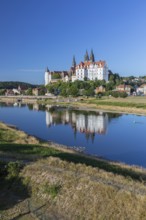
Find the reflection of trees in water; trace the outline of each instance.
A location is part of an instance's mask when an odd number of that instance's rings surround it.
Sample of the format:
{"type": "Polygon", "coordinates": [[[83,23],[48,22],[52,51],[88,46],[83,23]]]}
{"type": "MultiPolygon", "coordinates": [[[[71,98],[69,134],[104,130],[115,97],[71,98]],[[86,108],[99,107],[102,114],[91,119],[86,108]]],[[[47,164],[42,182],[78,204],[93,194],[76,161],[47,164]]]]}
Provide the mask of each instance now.
{"type": "Polygon", "coordinates": [[[122,116],[122,114],[118,113],[114,113],[111,112],[109,113],[108,114],[109,123],[112,119],[118,118],[122,116]]]}

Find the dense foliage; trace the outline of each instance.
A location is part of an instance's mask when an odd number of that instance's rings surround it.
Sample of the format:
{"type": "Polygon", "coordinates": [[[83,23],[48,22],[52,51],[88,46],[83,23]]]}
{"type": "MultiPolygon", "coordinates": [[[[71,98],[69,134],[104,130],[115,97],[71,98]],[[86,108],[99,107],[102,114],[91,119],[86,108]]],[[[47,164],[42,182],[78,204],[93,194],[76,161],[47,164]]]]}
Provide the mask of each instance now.
{"type": "Polygon", "coordinates": [[[31,88],[37,87],[35,86],[37,85],[33,85],[28,83],[15,81],[8,81],[10,82],[6,81],[4,81],[2,82],[1,80],[0,85],[0,89],[11,89],[16,88],[17,90],[18,86],[19,86],[26,89],[31,88]]]}
{"type": "Polygon", "coordinates": [[[61,75],[59,73],[55,73],[52,75],[52,79],[61,79],[61,75]]]}
{"type": "MultiPolygon", "coordinates": [[[[110,81],[107,83],[103,80],[96,80],[94,81],[84,81],[66,82],[59,81],[56,83],[50,84],[46,86],[49,92],[55,95],[60,95],[65,97],[69,96],[69,95],[74,97],[81,96],[92,96],[96,95],[95,90],[97,87],[102,86],[106,90],[105,91],[99,92],[101,97],[101,95],[111,95],[115,97],[127,97],[127,94],[124,92],[115,92],[111,91],[115,88],[115,86],[114,82],[110,81]]],[[[97,95],[99,95],[98,93],[97,95]]]]}

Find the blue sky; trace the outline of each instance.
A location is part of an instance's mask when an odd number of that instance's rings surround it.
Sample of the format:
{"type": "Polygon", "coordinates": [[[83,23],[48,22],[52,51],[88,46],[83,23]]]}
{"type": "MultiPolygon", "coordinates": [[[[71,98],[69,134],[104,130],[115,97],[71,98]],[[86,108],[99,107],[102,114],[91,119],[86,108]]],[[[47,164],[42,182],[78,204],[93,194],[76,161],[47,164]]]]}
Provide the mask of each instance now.
{"type": "Polygon", "coordinates": [[[90,51],[93,48],[96,60],[106,60],[109,67],[114,73],[118,73],[122,76],[135,75],[146,75],[146,0],[0,0],[0,81],[22,81],[36,84],[44,83],[44,71],[47,66],[51,71],[56,70],[68,70],[72,63],[72,58],[74,54],[78,64],[82,59],[83,61],[86,48],[90,54],[90,51]]]}

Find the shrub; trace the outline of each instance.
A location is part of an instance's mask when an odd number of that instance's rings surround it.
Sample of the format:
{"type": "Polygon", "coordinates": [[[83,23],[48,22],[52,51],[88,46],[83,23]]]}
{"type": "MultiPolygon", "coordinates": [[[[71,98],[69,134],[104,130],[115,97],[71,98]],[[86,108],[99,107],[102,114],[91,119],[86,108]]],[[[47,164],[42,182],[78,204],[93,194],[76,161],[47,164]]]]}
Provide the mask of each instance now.
{"type": "Polygon", "coordinates": [[[21,168],[22,166],[20,162],[16,161],[17,162],[9,162],[7,166],[8,178],[13,178],[18,176],[21,168]]]}
{"type": "Polygon", "coordinates": [[[43,192],[49,194],[53,200],[55,198],[59,192],[61,188],[61,185],[59,184],[55,184],[49,185],[47,182],[43,187],[43,192]]]}
{"type": "Polygon", "coordinates": [[[120,92],[120,94],[119,94],[121,98],[125,98],[129,95],[125,92],[120,92]]]}

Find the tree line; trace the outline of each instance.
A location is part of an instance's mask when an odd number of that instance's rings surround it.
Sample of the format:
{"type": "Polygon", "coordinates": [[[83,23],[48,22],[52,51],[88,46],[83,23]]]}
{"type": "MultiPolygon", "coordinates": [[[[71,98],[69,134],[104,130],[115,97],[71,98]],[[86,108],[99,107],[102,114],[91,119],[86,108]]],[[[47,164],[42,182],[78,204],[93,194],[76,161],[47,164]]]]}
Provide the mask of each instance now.
{"type": "Polygon", "coordinates": [[[46,87],[49,93],[51,93],[55,95],[60,95],[66,97],[70,95],[71,96],[77,97],[78,96],[93,96],[97,95],[98,97],[102,95],[111,95],[116,97],[120,96],[121,97],[125,97],[128,95],[125,93],[121,93],[111,91],[115,88],[115,87],[123,82],[119,74],[115,74],[111,73],[109,76],[109,80],[108,84],[105,80],[97,80],[93,81],[89,80],[89,81],[86,79],[83,81],[76,80],[75,82],[62,82],[61,80],[55,83],[49,84],[46,87]],[[100,86],[102,86],[103,87],[105,91],[104,92],[100,92],[96,94],[95,89],[100,86]]]}

